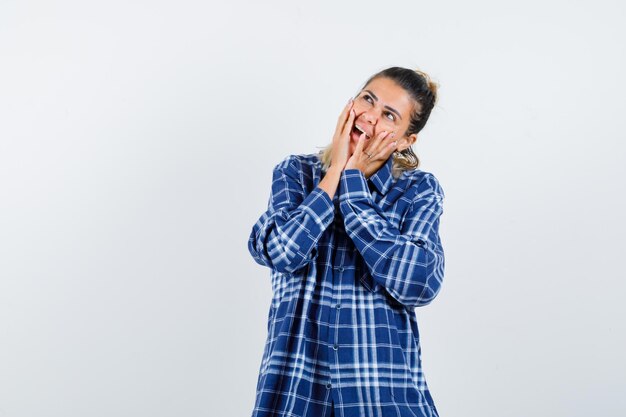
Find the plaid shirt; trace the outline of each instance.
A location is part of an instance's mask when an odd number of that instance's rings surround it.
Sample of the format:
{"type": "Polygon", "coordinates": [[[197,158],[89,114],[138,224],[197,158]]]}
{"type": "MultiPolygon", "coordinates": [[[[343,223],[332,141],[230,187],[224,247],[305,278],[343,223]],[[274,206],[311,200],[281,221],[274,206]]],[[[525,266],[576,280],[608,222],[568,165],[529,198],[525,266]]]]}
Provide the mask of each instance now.
{"type": "Polygon", "coordinates": [[[342,171],[337,192],[333,199],[317,185],[325,173],[317,154],[289,155],[274,167],[268,208],[255,223],[249,236],[248,249],[256,263],[271,268],[272,297],[267,320],[268,334],[260,366],[253,416],[328,417],[333,409],[336,417],[438,416],[421,364],[421,347],[414,307],[428,305],[440,291],[444,272],[444,254],[438,231],[444,192],[433,174],[416,169],[405,171],[398,180],[392,176],[393,155],[368,180],[359,169],[346,169],[342,171]]]}

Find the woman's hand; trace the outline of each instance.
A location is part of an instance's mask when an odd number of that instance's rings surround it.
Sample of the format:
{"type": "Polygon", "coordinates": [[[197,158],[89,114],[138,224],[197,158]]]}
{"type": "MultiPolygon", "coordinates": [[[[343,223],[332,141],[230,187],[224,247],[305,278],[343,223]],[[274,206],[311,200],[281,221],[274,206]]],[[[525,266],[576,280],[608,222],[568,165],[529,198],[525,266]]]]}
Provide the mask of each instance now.
{"type": "Polygon", "coordinates": [[[350,134],[353,127],[355,114],[352,109],[353,105],[353,99],[351,98],[344,108],[339,117],[333,139],[332,150],[332,155],[330,167],[340,172],[344,169],[349,157],[350,139],[350,134]]]}
{"type": "Polygon", "coordinates": [[[366,140],[364,133],[360,136],[354,152],[345,165],[345,169],[359,169],[367,179],[373,174],[387,161],[391,154],[397,147],[397,140],[394,139],[396,133],[383,131],[371,142],[366,140]],[[366,141],[370,144],[364,149],[366,141]]]}

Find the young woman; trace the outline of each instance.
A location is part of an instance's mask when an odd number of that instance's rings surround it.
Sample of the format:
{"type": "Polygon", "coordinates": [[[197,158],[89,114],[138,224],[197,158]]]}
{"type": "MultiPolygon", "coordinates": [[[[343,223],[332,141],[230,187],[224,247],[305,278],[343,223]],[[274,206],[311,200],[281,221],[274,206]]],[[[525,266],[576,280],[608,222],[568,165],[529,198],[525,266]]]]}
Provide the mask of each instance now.
{"type": "Polygon", "coordinates": [[[422,71],[393,67],[372,75],[355,98],[350,100],[339,117],[332,143],[319,153],[288,156],[275,166],[268,208],[253,226],[247,247],[256,262],[271,269],[272,297],[268,317],[268,335],[260,367],[253,416],[326,417],[394,417],[438,416],[421,364],[421,345],[414,308],[429,304],[440,291],[444,272],[444,253],[438,231],[444,193],[435,175],[418,169],[419,161],[411,148],[428,119],[437,97],[437,85],[422,71]]]}

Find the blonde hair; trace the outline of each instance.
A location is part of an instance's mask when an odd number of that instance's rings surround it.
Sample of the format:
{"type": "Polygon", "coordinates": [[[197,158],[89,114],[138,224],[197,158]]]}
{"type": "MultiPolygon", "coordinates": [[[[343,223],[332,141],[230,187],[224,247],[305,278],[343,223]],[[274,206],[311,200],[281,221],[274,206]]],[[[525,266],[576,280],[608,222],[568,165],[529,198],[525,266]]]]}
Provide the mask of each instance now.
{"type": "MultiPolygon", "coordinates": [[[[399,67],[390,67],[371,76],[364,84],[361,90],[376,78],[384,77],[393,80],[409,94],[414,102],[409,125],[404,135],[407,136],[422,130],[426,123],[435,104],[437,104],[439,84],[433,81],[427,73],[418,69],[411,69],[399,67]]],[[[401,151],[393,151],[392,175],[397,179],[404,171],[418,168],[420,163],[419,159],[412,149],[412,145],[401,151]]],[[[322,170],[326,171],[330,166],[332,154],[332,142],[318,151],[318,156],[322,164],[322,170]]]]}

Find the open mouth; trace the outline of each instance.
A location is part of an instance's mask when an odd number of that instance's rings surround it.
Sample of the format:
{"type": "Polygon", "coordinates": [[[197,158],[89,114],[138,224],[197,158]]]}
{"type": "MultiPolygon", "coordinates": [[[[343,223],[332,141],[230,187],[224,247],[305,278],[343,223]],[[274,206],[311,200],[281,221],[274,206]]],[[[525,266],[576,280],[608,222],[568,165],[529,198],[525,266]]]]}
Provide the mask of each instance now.
{"type": "MultiPolygon", "coordinates": [[[[365,133],[359,126],[355,124],[353,127],[351,134],[351,138],[356,141],[357,140],[358,140],[362,133],[365,133]]],[[[365,138],[368,139],[371,137],[366,133],[366,134],[365,138]]]]}

